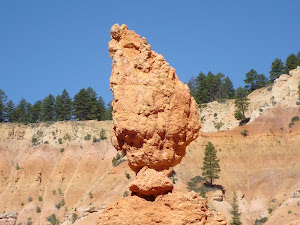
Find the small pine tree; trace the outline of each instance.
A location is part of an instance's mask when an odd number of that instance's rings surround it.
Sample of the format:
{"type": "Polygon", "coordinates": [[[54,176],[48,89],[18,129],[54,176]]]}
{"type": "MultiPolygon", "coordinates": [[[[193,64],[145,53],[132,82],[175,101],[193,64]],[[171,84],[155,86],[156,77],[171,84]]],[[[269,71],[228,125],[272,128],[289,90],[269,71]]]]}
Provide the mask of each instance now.
{"type": "Polygon", "coordinates": [[[4,116],[5,106],[7,99],[7,97],[4,91],[0,89],[0,121],[1,123],[4,119],[4,116]]]}
{"type": "Polygon", "coordinates": [[[247,97],[247,92],[245,88],[238,87],[236,91],[236,94],[235,99],[236,97],[235,104],[236,108],[237,106],[238,111],[240,111],[243,115],[244,118],[245,116],[245,112],[248,108],[249,104],[249,99],[247,97]]]}
{"type": "Polygon", "coordinates": [[[231,209],[230,213],[232,216],[230,224],[233,225],[240,225],[242,224],[240,220],[241,213],[239,212],[239,208],[237,202],[237,198],[236,193],[234,193],[232,205],[231,204],[232,209],[231,209]]]}
{"type": "Polygon", "coordinates": [[[294,69],[299,65],[299,61],[296,55],[292,53],[292,54],[287,57],[285,64],[285,74],[289,74],[289,71],[294,69]]]}
{"type": "Polygon", "coordinates": [[[203,170],[202,174],[204,178],[209,180],[209,183],[212,187],[213,183],[213,180],[219,178],[218,173],[220,172],[219,159],[217,159],[217,154],[216,156],[217,151],[211,142],[208,142],[205,149],[205,155],[203,163],[202,172],[203,170]]]}
{"type": "Polygon", "coordinates": [[[277,58],[272,62],[271,71],[268,73],[270,73],[269,78],[271,82],[275,82],[273,81],[278,78],[280,75],[284,73],[284,65],[282,61],[280,61],[282,60],[277,58]]]}

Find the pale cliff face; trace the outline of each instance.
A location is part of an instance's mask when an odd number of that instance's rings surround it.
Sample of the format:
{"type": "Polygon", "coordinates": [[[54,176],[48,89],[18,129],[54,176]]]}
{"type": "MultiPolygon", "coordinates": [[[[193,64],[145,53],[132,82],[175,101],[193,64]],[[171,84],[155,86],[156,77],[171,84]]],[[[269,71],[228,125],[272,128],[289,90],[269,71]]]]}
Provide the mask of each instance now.
{"type": "MultiPolygon", "coordinates": [[[[274,84],[254,91],[248,96],[250,103],[248,110],[246,112],[246,117],[249,117],[251,122],[258,118],[262,113],[276,105],[280,105],[282,107],[297,107],[296,103],[298,100],[298,86],[300,83],[300,66],[297,69],[290,71],[289,75],[283,74],[279,78],[275,80],[274,84]]],[[[207,104],[207,107],[199,109],[199,112],[201,119],[202,124],[201,131],[208,133],[211,132],[218,132],[216,125],[222,123],[220,130],[230,130],[238,126],[239,126],[239,121],[235,119],[234,115],[236,108],[233,100],[227,100],[223,103],[213,102],[207,104]]]]}

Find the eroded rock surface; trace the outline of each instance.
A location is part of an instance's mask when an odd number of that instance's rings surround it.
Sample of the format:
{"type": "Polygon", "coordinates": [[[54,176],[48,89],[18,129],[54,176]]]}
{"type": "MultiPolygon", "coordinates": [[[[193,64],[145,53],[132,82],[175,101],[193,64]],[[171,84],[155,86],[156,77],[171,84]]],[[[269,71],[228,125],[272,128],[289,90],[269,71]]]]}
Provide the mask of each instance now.
{"type": "Polygon", "coordinates": [[[133,31],[129,30],[127,26],[115,24],[111,29],[110,33],[112,39],[109,43],[109,54],[113,58],[112,73],[110,80],[110,87],[113,93],[113,119],[112,144],[118,150],[123,150],[127,156],[129,165],[136,173],[145,166],[158,171],[166,170],[174,166],[180,162],[185,153],[186,146],[197,137],[200,126],[196,102],[191,96],[188,86],[179,81],[174,68],[170,67],[162,55],[158,54],[152,50],[146,39],[141,37],[133,31]]]}
{"type": "Polygon", "coordinates": [[[0,215],[0,225],[14,225],[16,224],[17,216],[18,218],[18,213],[14,212],[9,212],[11,213],[5,213],[0,215]]]}
{"type": "Polygon", "coordinates": [[[191,192],[184,194],[180,192],[174,192],[168,194],[159,196],[152,202],[136,196],[132,196],[128,198],[124,198],[106,209],[101,213],[97,225],[103,225],[120,224],[124,225],[137,224],[145,224],[149,225],[160,224],[166,224],[178,225],[187,224],[185,225],[194,224],[219,225],[225,225],[229,224],[223,216],[208,208],[205,199],[199,196],[194,192],[191,192]]]}

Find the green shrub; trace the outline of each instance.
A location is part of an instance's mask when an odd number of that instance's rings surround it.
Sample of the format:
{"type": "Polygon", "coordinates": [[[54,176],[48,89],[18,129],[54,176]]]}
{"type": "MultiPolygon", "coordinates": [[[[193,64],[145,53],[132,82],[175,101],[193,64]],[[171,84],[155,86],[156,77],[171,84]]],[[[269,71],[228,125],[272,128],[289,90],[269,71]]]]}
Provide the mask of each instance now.
{"type": "Polygon", "coordinates": [[[21,168],[17,162],[16,166],[16,170],[20,170],[21,168]]]}
{"type": "Polygon", "coordinates": [[[290,210],[289,209],[288,214],[291,214],[293,212],[290,210]]]}
{"type": "Polygon", "coordinates": [[[44,144],[49,144],[49,142],[47,141],[45,141],[44,144]]]}
{"type": "Polygon", "coordinates": [[[66,133],[63,138],[66,140],[71,141],[71,136],[67,133],[66,133]]]}
{"type": "Polygon", "coordinates": [[[267,223],[268,218],[267,217],[263,217],[259,219],[256,219],[255,224],[253,225],[260,225],[265,223],[266,221],[267,223]]]}
{"type": "Polygon", "coordinates": [[[72,216],[72,224],[78,219],[78,215],[75,213],[73,213],[72,216]]]}
{"type": "Polygon", "coordinates": [[[238,110],[237,110],[236,110],[234,115],[237,120],[243,120],[247,118],[242,114],[242,112],[238,110]]]}
{"type": "Polygon", "coordinates": [[[41,212],[41,208],[37,206],[36,208],[36,212],[39,213],[41,212]]]}
{"type": "Polygon", "coordinates": [[[106,135],[106,131],[102,128],[100,132],[100,140],[104,140],[107,139],[106,135]]]}
{"type": "Polygon", "coordinates": [[[273,208],[269,208],[268,211],[270,215],[273,211],[273,208]]]}
{"type": "Polygon", "coordinates": [[[217,113],[214,113],[214,117],[217,117],[217,113]]]}
{"type": "Polygon", "coordinates": [[[243,134],[244,137],[248,135],[248,130],[244,129],[246,130],[243,130],[240,132],[242,136],[243,134]]]}
{"type": "Polygon", "coordinates": [[[24,202],[23,203],[22,201],[21,206],[24,206],[24,202]]]}
{"type": "Polygon", "coordinates": [[[89,197],[92,198],[93,198],[93,193],[91,192],[89,192],[89,197]]]}
{"type": "Polygon", "coordinates": [[[292,128],[294,124],[293,122],[291,123],[289,123],[289,128],[292,128]]]}
{"type": "Polygon", "coordinates": [[[26,225],[30,225],[34,222],[32,222],[32,218],[30,216],[28,219],[27,217],[26,225]]]}
{"type": "Polygon", "coordinates": [[[60,144],[64,143],[62,142],[62,138],[59,138],[58,141],[59,145],[60,144]]]}
{"type": "Polygon", "coordinates": [[[28,202],[31,202],[33,199],[31,196],[28,198],[28,202]]]}
{"type": "Polygon", "coordinates": [[[89,140],[91,139],[91,135],[89,134],[87,134],[84,138],[84,140],[88,141],[89,140]]]}
{"type": "Polygon", "coordinates": [[[299,116],[296,116],[291,119],[292,123],[297,122],[295,121],[299,121],[299,116]]]}
{"type": "Polygon", "coordinates": [[[215,128],[219,130],[220,130],[220,128],[225,124],[221,122],[217,122],[216,124],[215,122],[215,128]]]}
{"type": "Polygon", "coordinates": [[[58,191],[61,196],[63,196],[63,194],[61,188],[58,188],[58,191]]]}
{"type": "Polygon", "coordinates": [[[38,139],[36,137],[32,137],[32,143],[34,144],[38,142],[38,139]]]}
{"type": "Polygon", "coordinates": [[[126,172],[125,171],[125,175],[128,180],[131,178],[130,174],[126,172]]]}
{"type": "Polygon", "coordinates": [[[54,190],[52,191],[53,195],[56,195],[56,190],[54,190]]]}
{"type": "Polygon", "coordinates": [[[99,142],[101,140],[99,139],[94,136],[93,137],[93,142],[96,143],[94,142],[99,142]]]}
{"type": "Polygon", "coordinates": [[[42,196],[38,196],[38,200],[40,201],[44,201],[43,200],[42,196]]]}
{"type": "Polygon", "coordinates": [[[51,225],[59,225],[60,221],[59,222],[58,217],[57,219],[55,214],[51,214],[53,215],[49,216],[46,218],[48,222],[50,222],[51,225]]]}
{"type": "Polygon", "coordinates": [[[62,149],[61,147],[60,152],[63,153],[65,149],[63,147],[62,149]]]}
{"type": "Polygon", "coordinates": [[[126,190],[123,194],[123,197],[128,197],[129,196],[129,192],[127,191],[126,190]]]}

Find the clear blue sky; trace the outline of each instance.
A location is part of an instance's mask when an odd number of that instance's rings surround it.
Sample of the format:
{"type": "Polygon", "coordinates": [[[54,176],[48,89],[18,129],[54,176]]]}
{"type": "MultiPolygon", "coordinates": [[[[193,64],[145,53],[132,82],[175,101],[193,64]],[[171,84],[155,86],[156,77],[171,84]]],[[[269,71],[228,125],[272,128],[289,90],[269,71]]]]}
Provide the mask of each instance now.
{"type": "Polygon", "coordinates": [[[72,97],[82,88],[92,87],[107,102],[113,99],[109,87],[109,79],[111,72],[111,59],[108,55],[109,30],[114,23],[127,24],[130,30],[134,30],[142,36],[146,37],[153,50],[163,55],[170,65],[174,67],[180,80],[187,82],[191,76],[197,76],[199,72],[221,72],[230,77],[235,87],[244,85],[243,81],[246,73],[252,68],[267,76],[272,62],[276,57],[280,58],[284,61],[289,54],[300,52],[300,1],[296,0],[282,1],[271,0],[243,1],[199,1],[157,1],[99,1],[56,0],[46,1],[3,1],[0,4],[0,88],[17,104],[22,97],[32,103],[45,97],[50,93],[56,96],[66,89],[72,97]]]}

